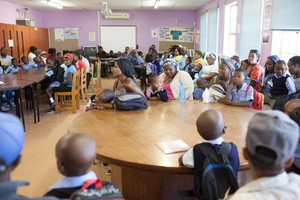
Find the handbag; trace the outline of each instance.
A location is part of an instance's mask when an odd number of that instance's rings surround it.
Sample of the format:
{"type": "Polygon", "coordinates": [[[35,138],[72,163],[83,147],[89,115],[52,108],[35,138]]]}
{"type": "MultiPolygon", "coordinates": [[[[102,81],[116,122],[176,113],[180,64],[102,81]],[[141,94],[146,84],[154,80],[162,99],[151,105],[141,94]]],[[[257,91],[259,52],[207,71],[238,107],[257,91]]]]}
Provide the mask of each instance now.
{"type": "Polygon", "coordinates": [[[147,103],[146,97],[140,94],[133,93],[129,93],[127,94],[126,94],[115,97],[114,102],[115,105],[117,110],[129,111],[136,110],[140,110],[147,109],[148,106],[147,103]]]}

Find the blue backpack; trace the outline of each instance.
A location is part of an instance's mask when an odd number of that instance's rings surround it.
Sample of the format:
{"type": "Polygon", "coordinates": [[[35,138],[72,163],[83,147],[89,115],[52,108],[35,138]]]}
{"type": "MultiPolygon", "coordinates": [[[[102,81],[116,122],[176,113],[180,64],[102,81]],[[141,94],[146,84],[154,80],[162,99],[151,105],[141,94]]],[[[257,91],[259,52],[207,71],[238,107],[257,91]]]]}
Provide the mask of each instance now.
{"type": "Polygon", "coordinates": [[[195,151],[200,150],[203,154],[205,158],[202,171],[199,171],[199,169],[194,169],[195,177],[194,189],[194,193],[199,199],[212,200],[216,200],[223,199],[227,191],[229,190],[229,194],[233,194],[238,188],[238,183],[235,174],[231,165],[228,159],[228,156],[231,150],[231,144],[224,142],[220,145],[220,150],[216,151],[211,144],[206,143],[202,143],[195,146],[193,150],[195,157],[195,151]]]}

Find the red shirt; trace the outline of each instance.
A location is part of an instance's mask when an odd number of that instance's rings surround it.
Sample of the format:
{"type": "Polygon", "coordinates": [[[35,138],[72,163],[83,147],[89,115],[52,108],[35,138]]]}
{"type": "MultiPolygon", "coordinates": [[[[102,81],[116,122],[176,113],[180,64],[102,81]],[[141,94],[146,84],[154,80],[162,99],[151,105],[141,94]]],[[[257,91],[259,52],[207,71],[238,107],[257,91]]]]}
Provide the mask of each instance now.
{"type": "Polygon", "coordinates": [[[82,60],[78,60],[75,65],[77,71],[81,71],[82,68],[85,68],[85,66],[82,60]]]}

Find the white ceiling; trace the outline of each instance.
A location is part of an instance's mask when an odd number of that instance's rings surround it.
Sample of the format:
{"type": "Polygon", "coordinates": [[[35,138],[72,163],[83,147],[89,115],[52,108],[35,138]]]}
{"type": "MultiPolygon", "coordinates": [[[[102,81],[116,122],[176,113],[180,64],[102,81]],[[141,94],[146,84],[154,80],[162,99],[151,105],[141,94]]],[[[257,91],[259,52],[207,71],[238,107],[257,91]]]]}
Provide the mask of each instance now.
{"type": "MultiPolygon", "coordinates": [[[[107,2],[109,7],[112,11],[117,10],[154,10],[154,4],[156,0],[52,0],[62,5],[64,10],[100,10],[105,7],[101,2],[107,2]]],[[[213,0],[160,0],[158,10],[195,10],[213,0]]],[[[47,4],[47,0],[3,0],[5,1],[20,5],[21,5],[27,8],[31,8],[41,10],[59,10],[56,8],[51,7],[47,4]]]]}

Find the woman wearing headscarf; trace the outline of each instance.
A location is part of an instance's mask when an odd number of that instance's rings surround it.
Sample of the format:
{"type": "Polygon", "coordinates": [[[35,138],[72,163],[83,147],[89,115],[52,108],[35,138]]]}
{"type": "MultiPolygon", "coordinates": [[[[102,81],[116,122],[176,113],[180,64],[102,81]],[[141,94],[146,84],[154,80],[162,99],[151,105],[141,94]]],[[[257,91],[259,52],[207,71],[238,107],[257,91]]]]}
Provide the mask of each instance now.
{"type": "Polygon", "coordinates": [[[163,63],[164,73],[162,73],[159,77],[161,78],[163,85],[163,89],[167,91],[168,98],[171,99],[178,99],[179,97],[179,87],[181,82],[183,82],[185,87],[186,99],[189,100],[193,100],[193,95],[194,87],[193,82],[190,76],[187,72],[179,70],[179,66],[177,62],[174,60],[170,59],[166,59],[163,63]]]}
{"type": "Polygon", "coordinates": [[[206,58],[208,65],[203,66],[201,75],[199,76],[207,80],[208,81],[210,81],[213,77],[218,75],[218,67],[219,69],[218,65],[215,65],[216,58],[217,58],[215,54],[213,53],[209,53],[211,54],[208,54],[206,58]]]}

